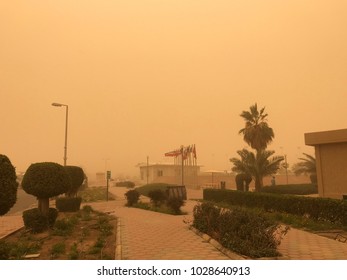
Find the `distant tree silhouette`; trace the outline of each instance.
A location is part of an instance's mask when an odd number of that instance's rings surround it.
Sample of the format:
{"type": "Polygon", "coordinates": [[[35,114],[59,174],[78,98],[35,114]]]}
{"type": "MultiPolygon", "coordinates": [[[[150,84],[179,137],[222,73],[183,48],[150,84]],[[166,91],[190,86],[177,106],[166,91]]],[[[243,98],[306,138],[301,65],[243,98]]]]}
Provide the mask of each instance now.
{"type": "Polygon", "coordinates": [[[292,168],[292,172],[293,171],[295,175],[303,175],[301,174],[309,175],[312,183],[315,184],[317,183],[316,166],[316,161],[315,157],[305,153],[302,154],[306,157],[303,157],[298,159],[302,161],[301,162],[295,163],[292,168]]]}

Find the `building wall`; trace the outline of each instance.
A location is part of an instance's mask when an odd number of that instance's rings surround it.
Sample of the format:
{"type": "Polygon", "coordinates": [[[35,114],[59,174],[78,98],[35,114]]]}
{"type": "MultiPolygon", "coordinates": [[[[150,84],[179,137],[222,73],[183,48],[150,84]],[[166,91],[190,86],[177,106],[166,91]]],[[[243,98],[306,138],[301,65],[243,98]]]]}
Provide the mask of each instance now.
{"type": "MultiPolygon", "coordinates": [[[[147,171],[148,173],[148,183],[164,183],[180,185],[182,184],[182,178],[181,174],[182,170],[181,166],[177,165],[163,165],[157,164],[159,165],[140,166],[140,184],[147,184],[147,171]]],[[[184,166],[184,184],[188,187],[192,187],[196,186],[197,182],[197,175],[199,171],[200,167],[198,166],[184,166]]]]}
{"type": "MultiPolygon", "coordinates": [[[[226,182],[226,189],[236,189],[235,177],[233,174],[225,173],[214,173],[212,177],[212,173],[199,172],[199,167],[195,166],[196,167],[185,166],[184,183],[188,188],[197,188],[214,185],[215,186],[220,186],[221,181],[226,182]]],[[[159,165],[150,165],[148,168],[148,183],[164,183],[180,185],[182,184],[181,179],[181,166],[159,165]],[[163,171],[163,176],[158,176],[158,171],[163,171]]],[[[297,184],[310,183],[310,180],[308,176],[297,176],[288,174],[288,184],[297,184]]],[[[141,178],[140,184],[143,185],[147,183],[147,177],[146,179],[147,170],[147,166],[141,166],[140,168],[141,178]]],[[[287,183],[287,179],[286,175],[276,175],[276,185],[283,185],[287,183]]],[[[271,185],[271,176],[264,177],[264,185],[271,185]]],[[[254,190],[254,179],[250,185],[250,190],[254,190]]]]}
{"type": "Polygon", "coordinates": [[[342,198],[342,195],[347,194],[347,143],[333,143],[331,144],[324,144],[315,146],[316,159],[317,163],[317,176],[318,182],[319,196],[323,197],[338,198],[338,199],[342,198]]]}

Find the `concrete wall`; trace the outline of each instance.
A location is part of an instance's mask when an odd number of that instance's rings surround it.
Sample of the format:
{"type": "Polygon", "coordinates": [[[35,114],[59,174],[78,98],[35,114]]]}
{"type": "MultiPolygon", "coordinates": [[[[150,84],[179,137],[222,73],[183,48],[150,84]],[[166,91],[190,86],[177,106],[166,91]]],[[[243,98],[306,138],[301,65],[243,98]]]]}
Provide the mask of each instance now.
{"type": "Polygon", "coordinates": [[[315,151],[317,163],[317,173],[319,196],[323,197],[338,198],[338,199],[342,198],[342,195],[347,194],[347,143],[336,143],[332,144],[315,145],[315,151]]]}
{"type": "MultiPolygon", "coordinates": [[[[181,166],[177,165],[153,164],[155,165],[143,166],[140,167],[140,184],[147,184],[147,171],[148,173],[148,183],[164,183],[180,185],[182,184],[182,178],[181,174],[182,170],[181,166]]],[[[184,166],[184,184],[188,187],[193,187],[197,185],[198,174],[200,167],[198,166],[184,166]]]]}
{"type": "Polygon", "coordinates": [[[315,152],[317,167],[317,175],[319,196],[324,197],[336,198],[340,199],[347,194],[347,129],[328,131],[308,133],[305,134],[305,144],[310,145],[315,147],[315,152]]]}

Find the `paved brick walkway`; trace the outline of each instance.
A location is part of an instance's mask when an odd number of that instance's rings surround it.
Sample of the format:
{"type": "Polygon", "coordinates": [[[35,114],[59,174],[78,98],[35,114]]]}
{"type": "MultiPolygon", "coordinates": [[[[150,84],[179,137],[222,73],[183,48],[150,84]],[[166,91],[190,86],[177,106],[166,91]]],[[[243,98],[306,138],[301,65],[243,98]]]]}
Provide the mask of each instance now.
{"type": "Polygon", "coordinates": [[[283,259],[296,260],[347,260],[347,243],[343,243],[338,241],[297,229],[291,228],[283,240],[278,248],[279,252],[283,255],[283,259]]]}
{"type": "MultiPolygon", "coordinates": [[[[109,190],[118,197],[115,201],[92,203],[92,208],[106,212],[110,212],[121,219],[121,237],[122,259],[134,260],[153,259],[158,260],[183,259],[202,260],[211,259],[216,260],[229,259],[228,257],[190,230],[183,220],[191,220],[191,212],[196,202],[188,200],[184,209],[190,215],[184,216],[174,216],[138,209],[125,207],[124,193],[127,189],[114,187],[109,190]]],[[[297,260],[347,260],[347,243],[342,243],[322,236],[291,228],[287,234],[279,247],[279,252],[283,255],[282,259],[297,260]]],[[[7,216],[0,217],[0,238],[17,229],[23,226],[21,212],[7,216]]],[[[188,198],[201,198],[201,191],[196,191],[188,190],[188,198]]]]}
{"type": "MultiPolygon", "coordinates": [[[[175,216],[149,211],[133,208],[124,207],[125,202],[124,195],[124,189],[120,188],[112,188],[110,191],[117,196],[117,200],[106,203],[94,203],[92,208],[106,212],[110,212],[120,218],[121,222],[121,237],[122,259],[127,260],[212,260],[227,260],[229,258],[199,236],[190,230],[184,220],[189,219],[190,215],[186,216],[175,216]]],[[[192,209],[195,203],[189,200],[184,210],[192,209]]]]}

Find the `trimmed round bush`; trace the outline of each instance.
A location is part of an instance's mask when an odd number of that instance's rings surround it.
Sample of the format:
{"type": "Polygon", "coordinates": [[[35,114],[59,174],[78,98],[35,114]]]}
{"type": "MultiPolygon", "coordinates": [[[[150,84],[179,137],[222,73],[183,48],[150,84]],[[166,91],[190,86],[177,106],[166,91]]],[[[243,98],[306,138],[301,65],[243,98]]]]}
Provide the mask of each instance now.
{"type": "Polygon", "coordinates": [[[85,177],[84,172],[82,168],[77,166],[64,166],[64,168],[68,175],[70,180],[71,184],[70,188],[67,190],[66,195],[70,197],[72,197],[76,196],[79,189],[82,185],[85,177]]]}
{"type": "Polygon", "coordinates": [[[17,199],[17,193],[18,183],[16,180],[16,175],[14,166],[11,163],[7,156],[0,154],[0,215],[4,215],[12,208],[15,203],[17,199]]]}
{"type": "Polygon", "coordinates": [[[22,215],[25,227],[35,233],[39,233],[44,231],[49,227],[53,227],[58,216],[58,210],[55,208],[49,208],[48,216],[44,216],[39,210],[38,208],[31,208],[33,209],[25,210],[22,215]]]}
{"type": "Polygon", "coordinates": [[[48,218],[40,212],[38,208],[32,208],[34,209],[30,209],[23,212],[23,219],[25,227],[35,233],[39,233],[45,231],[48,227],[49,226],[48,222],[48,218]]]}
{"type": "Polygon", "coordinates": [[[37,197],[39,202],[39,210],[43,215],[48,216],[49,202],[49,198],[52,197],[57,196],[68,191],[70,189],[71,185],[70,179],[68,175],[63,166],[57,163],[49,162],[43,162],[39,163],[35,163],[30,165],[25,174],[22,181],[22,186],[24,191],[37,197]]]}
{"type": "Polygon", "coordinates": [[[23,178],[22,185],[24,191],[35,196],[39,198],[48,198],[53,197],[59,195],[68,191],[71,185],[70,180],[63,166],[57,163],[49,162],[42,162],[40,163],[35,163],[30,165],[23,178]]]}
{"type": "Polygon", "coordinates": [[[57,209],[61,212],[75,212],[79,211],[82,200],[82,198],[80,197],[60,197],[56,199],[56,205],[57,209]]]}

